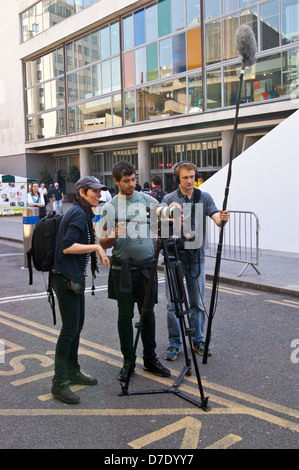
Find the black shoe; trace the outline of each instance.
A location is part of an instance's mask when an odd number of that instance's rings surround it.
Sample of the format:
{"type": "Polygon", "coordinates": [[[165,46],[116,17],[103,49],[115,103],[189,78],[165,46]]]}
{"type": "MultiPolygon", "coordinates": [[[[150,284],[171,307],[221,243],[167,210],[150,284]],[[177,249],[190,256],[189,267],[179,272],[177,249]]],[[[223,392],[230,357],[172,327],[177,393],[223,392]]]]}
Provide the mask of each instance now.
{"type": "Polygon", "coordinates": [[[152,372],[158,376],[163,377],[169,377],[170,375],[170,370],[163,366],[157,358],[155,358],[150,361],[146,361],[144,364],[144,370],[146,370],[152,372]]]}
{"type": "Polygon", "coordinates": [[[71,373],[67,374],[67,377],[71,384],[77,384],[90,386],[88,385],[97,385],[98,383],[97,379],[93,378],[94,377],[89,377],[83,374],[79,371],[74,372],[76,373],[71,373]]]}
{"type": "Polygon", "coordinates": [[[52,393],[54,397],[58,398],[63,402],[69,404],[76,404],[80,402],[80,397],[70,390],[69,385],[69,381],[61,382],[63,383],[58,383],[55,381],[52,382],[52,386],[51,393],[52,393]]]}
{"type": "MultiPolygon", "coordinates": [[[[118,380],[122,382],[126,382],[128,379],[129,369],[130,365],[130,361],[125,360],[124,363],[123,367],[121,368],[118,376],[118,380]]],[[[130,373],[130,375],[129,379],[130,381],[134,374],[135,365],[134,365],[130,373]]]]}

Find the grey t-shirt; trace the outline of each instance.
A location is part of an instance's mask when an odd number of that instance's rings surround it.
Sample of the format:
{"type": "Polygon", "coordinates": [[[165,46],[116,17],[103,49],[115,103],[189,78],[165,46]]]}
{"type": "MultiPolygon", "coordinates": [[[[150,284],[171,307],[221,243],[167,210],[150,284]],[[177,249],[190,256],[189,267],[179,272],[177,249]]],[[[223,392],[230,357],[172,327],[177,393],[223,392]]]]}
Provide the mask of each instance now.
{"type": "Polygon", "coordinates": [[[138,261],[154,256],[153,238],[151,238],[149,221],[147,217],[147,209],[152,204],[157,204],[157,200],[145,193],[136,191],[133,197],[129,198],[123,197],[119,195],[115,196],[112,200],[106,203],[103,207],[101,219],[101,226],[114,231],[118,222],[126,222],[127,232],[125,236],[118,238],[113,246],[112,254],[117,257],[123,259],[131,258],[138,261]]]}

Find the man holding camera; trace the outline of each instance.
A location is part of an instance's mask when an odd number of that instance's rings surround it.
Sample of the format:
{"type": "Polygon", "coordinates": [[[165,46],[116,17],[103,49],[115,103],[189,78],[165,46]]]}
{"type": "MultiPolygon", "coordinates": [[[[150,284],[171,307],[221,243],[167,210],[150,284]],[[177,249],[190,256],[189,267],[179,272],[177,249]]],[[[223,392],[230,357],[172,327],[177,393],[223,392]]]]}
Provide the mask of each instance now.
{"type": "Polygon", "coordinates": [[[101,225],[100,244],[105,250],[113,246],[108,285],[108,297],[118,300],[118,329],[121,351],[123,355],[124,361],[118,377],[120,381],[126,382],[133,375],[135,364],[130,369],[130,363],[133,352],[133,328],[132,321],[134,314],[134,305],[136,301],[140,315],[142,311],[141,339],[143,343],[143,351],[144,369],[154,373],[159,376],[166,377],[170,376],[170,371],[161,364],[156,356],[154,305],[157,301],[157,279],[153,284],[149,304],[146,309],[142,312],[143,303],[148,284],[151,266],[154,259],[154,249],[147,217],[146,208],[157,201],[146,193],[136,191],[135,186],[136,182],[135,167],[127,161],[120,161],[112,168],[112,175],[119,192],[114,198],[103,206],[101,225]]]}
{"type": "MultiPolygon", "coordinates": [[[[201,229],[203,236],[201,246],[189,249],[188,246],[197,246],[195,245],[188,245],[188,234],[182,229],[182,238],[178,240],[177,245],[183,279],[185,278],[190,307],[190,320],[193,331],[192,338],[194,350],[201,355],[203,355],[205,346],[204,339],[204,332],[205,314],[203,301],[205,286],[205,265],[204,252],[205,220],[206,216],[210,216],[219,227],[229,220],[229,212],[218,210],[210,194],[206,193],[194,188],[197,169],[193,163],[187,162],[181,162],[176,165],[174,172],[179,183],[179,188],[164,197],[163,202],[170,206],[180,207],[182,211],[182,219],[184,219],[184,214],[183,207],[186,208],[185,204],[191,204],[191,211],[188,211],[191,216],[191,231],[198,233],[197,224],[202,224],[201,229]],[[196,212],[195,207],[197,203],[202,205],[202,220],[196,220],[196,212]]],[[[175,360],[179,352],[182,343],[179,320],[176,315],[174,305],[170,302],[169,289],[166,281],[167,309],[167,320],[169,339],[169,346],[163,357],[168,360],[175,360]]],[[[210,349],[207,355],[211,355],[210,349]]]]}

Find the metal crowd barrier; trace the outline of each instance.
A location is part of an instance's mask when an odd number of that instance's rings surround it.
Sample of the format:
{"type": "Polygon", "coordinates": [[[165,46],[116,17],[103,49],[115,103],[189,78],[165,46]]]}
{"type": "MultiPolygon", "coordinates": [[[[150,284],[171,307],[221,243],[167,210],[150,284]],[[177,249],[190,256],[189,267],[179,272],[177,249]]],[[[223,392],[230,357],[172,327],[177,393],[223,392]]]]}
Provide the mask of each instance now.
{"type": "MultiPolygon", "coordinates": [[[[230,218],[224,229],[223,237],[222,254],[221,259],[238,262],[247,264],[238,275],[240,278],[249,265],[259,274],[261,274],[257,268],[259,264],[259,231],[260,227],[258,218],[256,214],[252,212],[242,211],[230,211],[230,218]]],[[[219,241],[219,229],[211,218],[207,217],[206,230],[205,254],[209,257],[216,257],[217,249],[219,241]]]]}

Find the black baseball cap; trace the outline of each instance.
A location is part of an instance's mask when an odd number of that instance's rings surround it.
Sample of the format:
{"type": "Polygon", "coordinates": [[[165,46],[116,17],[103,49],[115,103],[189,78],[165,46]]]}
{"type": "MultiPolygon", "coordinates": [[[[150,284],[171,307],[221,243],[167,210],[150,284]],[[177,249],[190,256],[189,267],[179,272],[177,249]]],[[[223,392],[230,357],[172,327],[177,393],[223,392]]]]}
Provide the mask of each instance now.
{"type": "Polygon", "coordinates": [[[80,188],[87,187],[94,189],[100,189],[107,190],[108,188],[99,181],[96,177],[92,176],[85,176],[77,181],[76,184],[76,190],[79,190],[80,188]]]}

